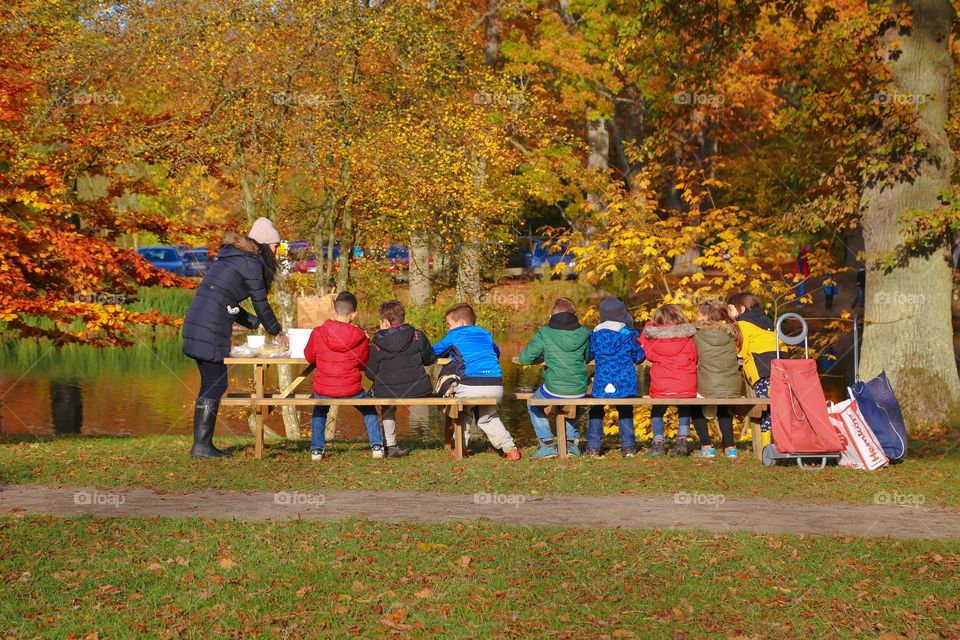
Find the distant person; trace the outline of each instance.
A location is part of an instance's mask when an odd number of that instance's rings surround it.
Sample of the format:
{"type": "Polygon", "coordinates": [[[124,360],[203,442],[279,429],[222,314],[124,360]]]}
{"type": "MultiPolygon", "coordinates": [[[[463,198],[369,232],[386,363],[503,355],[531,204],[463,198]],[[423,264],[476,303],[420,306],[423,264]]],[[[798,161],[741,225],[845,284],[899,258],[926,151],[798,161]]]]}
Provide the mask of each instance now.
{"type": "Polygon", "coordinates": [[[833,308],[834,299],[838,292],[838,284],[833,274],[829,274],[823,279],[822,289],[825,307],[828,311],[833,308]]]}
{"type": "Polygon", "coordinates": [[[258,218],[247,236],[230,231],[224,235],[216,258],[203,278],[187,311],[183,326],[183,353],[196,361],[200,375],[200,388],[195,405],[193,428],[194,442],[189,455],[201,458],[227,457],[233,454],[216,448],[212,441],[220,402],[228,387],[227,367],[223,361],[230,354],[233,325],[237,323],[251,330],[261,327],[285,346],[289,343],[267,298],[278,269],[276,256],[282,238],[268,218],[258,218]],[[249,298],[257,315],[251,314],[239,305],[249,298]]]}
{"type": "MultiPolygon", "coordinates": [[[[455,360],[462,359],[463,374],[456,387],[455,397],[464,399],[493,397],[499,399],[503,397],[502,370],[499,361],[500,351],[489,331],[476,325],[476,313],[469,304],[459,303],[448,309],[445,318],[449,331],[444,338],[433,346],[434,353],[440,357],[448,355],[455,360]]],[[[501,450],[507,460],[520,460],[521,454],[509,432],[501,420],[497,406],[478,405],[473,407],[465,406],[462,415],[466,417],[464,428],[465,435],[469,435],[469,423],[476,419],[476,424],[486,435],[494,447],[501,450]]]]}
{"type": "MultiPolygon", "coordinates": [[[[623,302],[615,297],[607,297],[599,304],[600,322],[590,334],[590,351],[596,366],[591,396],[597,398],[628,398],[638,395],[638,386],[636,365],[644,360],[645,354],[639,343],[639,334],[634,328],[634,322],[623,302]]],[[[635,431],[632,405],[616,405],[622,457],[634,457],[636,453],[635,431]]],[[[604,406],[591,406],[589,412],[586,457],[600,457],[603,433],[604,406]]]]}
{"type": "Polygon", "coordinates": [[[807,294],[807,280],[810,275],[810,270],[807,255],[810,249],[808,244],[799,249],[794,267],[794,280],[797,282],[796,287],[796,302],[797,306],[801,306],[805,303],[802,298],[807,294]]]}
{"type": "MultiPolygon", "coordinates": [[[[651,365],[649,394],[651,398],[692,398],[697,396],[697,352],[693,337],[696,332],[695,326],[688,321],[682,309],[677,304],[666,304],[656,310],[651,321],[646,324],[640,335],[641,344],[651,365]]],[[[651,412],[651,427],[653,434],[653,442],[648,456],[665,455],[664,417],[668,405],[653,405],[651,412]]],[[[673,455],[687,456],[691,411],[689,405],[678,405],[678,437],[670,452],[673,455]]]]}
{"type": "Polygon", "coordinates": [[[862,308],[865,304],[866,271],[864,267],[859,267],[856,273],[856,281],[857,289],[855,299],[852,306],[854,309],[858,308],[862,308]]]}
{"type": "MultiPolygon", "coordinates": [[[[566,298],[559,298],[553,304],[548,324],[540,328],[519,355],[519,364],[526,365],[542,362],[545,366],[542,384],[530,398],[571,399],[585,397],[588,384],[587,363],[590,359],[590,331],[579,323],[574,303],[566,298]]],[[[540,445],[532,457],[537,458],[556,457],[558,453],[550,420],[545,415],[545,407],[528,404],[528,412],[540,445]]],[[[580,456],[579,438],[574,419],[566,418],[565,423],[565,433],[568,453],[574,456],[580,456]]]]}
{"type": "MultiPolygon", "coordinates": [[[[374,335],[370,345],[369,356],[366,367],[366,375],[373,383],[371,390],[372,395],[379,398],[404,398],[427,397],[433,395],[433,387],[425,367],[434,364],[437,358],[425,333],[406,323],[404,306],[398,301],[392,300],[381,304],[379,308],[380,330],[374,335]]],[[[387,457],[402,457],[408,454],[409,450],[398,446],[396,438],[396,406],[382,406],[381,413],[387,457]]]]}
{"type": "MultiPolygon", "coordinates": [[[[305,359],[316,367],[313,382],[314,398],[365,398],[370,397],[362,388],[362,374],[368,362],[370,343],[364,331],[354,324],[357,314],[358,301],[352,293],[344,291],[336,296],[333,307],[334,316],[312,331],[304,351],[305,359]]],[[[311,425],[311,457],[313,461],[322,461],[325,455],[325,431],[329,406],[315,405],[311,425]]],[[[355,406],[363,416],[368,435],[372,457],[376,459],[385,458],[380,424],[376,406],[355,406]]]]}

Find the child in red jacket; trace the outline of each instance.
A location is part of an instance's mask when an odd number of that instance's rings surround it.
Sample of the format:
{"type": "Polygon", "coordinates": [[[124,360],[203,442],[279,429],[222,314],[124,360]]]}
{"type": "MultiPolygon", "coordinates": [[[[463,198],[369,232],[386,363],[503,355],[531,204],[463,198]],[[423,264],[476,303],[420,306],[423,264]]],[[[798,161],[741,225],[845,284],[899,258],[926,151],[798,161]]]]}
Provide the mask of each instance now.
{"type": "MultiPolygon", "coordinates": [[[[674,304],[667,304],[654,311],[652,322],[648,322],[640,336],[640,342],[651,365],[649,395],[653,398],[691,398],[697,396],[697,353],[694,338],[696,327],[688,321],[681,308],[674,304]]],[[[655,456],[664,455],[664,431],[663,418],[668,405],[653,405],[651,413],[651,426],[653,433],[653,445],[648,455],[655,456]]],[[[689,433],[691,411],[689,406],[678,406],[679,421],[678,440],[670,452],[675,455],[688,455],[687,440],[689,433]]]]}
{"type": "MultiPolygon", "coordinates": [[[[357,315],[357,298],[350,292],[341,292],[334,301],[334,318],[313,329],[304,351],[305,359],[316,366],[313,383],[313,389],[317,398],[368,398],[361,385],[362,373],[366,366],[369,353],[369,341],[364,331],[352,323],[357,315]]],[[[329,406],[314,406],[311,427],[312,431],[311,454],[314,461],[321,461],[324,455],[326,418],[329,410],[329,406]]],[[[373,458],[384,458],[384,453],[379,419],[375,406],[357,406],[365,421],[373,458]]]]}

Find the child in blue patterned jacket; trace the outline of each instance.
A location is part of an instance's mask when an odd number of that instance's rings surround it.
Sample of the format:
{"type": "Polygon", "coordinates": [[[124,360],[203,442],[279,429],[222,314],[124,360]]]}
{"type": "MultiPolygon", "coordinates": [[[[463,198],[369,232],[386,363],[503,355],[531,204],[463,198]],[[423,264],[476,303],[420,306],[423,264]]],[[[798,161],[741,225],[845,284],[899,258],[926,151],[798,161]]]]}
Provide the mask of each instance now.
{"type": "MultiPolygon", "coordinates": [[[[634,328],[634,323],[623,302],[614,297],[607,297],[600,304],[600,322],[591,334],[590,339],[591,352],[595,361],[595,374],[591,396],[598,398],[623,398],[636,396],[639,391],[635,364],[642,362],[646,356],[639,342],[639,334],[634,328]]],[[[619,417],[619,431],[621,446],[621,454],[625,457],[636,456],[633,416],[633,407],[629,405],[615,406],[619,417]]],[[[586,457],[599,457],[603,433],[604,406],[591,406],[589,414],[586,457]]]]}

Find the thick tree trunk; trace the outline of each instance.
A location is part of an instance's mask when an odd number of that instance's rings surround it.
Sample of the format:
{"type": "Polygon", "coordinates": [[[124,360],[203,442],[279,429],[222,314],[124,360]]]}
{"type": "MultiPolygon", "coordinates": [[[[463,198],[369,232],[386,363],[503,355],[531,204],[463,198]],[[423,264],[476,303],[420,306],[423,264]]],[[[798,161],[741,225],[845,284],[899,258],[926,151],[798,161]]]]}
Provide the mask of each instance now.
{"type": "MultiPolygon", "coordinates": [[[[607,174],[609,170],[610,138],[606,118],[596,118],[592,119],[587,115],[587,139],[589,150],[587,165],[587,171],[607,174]]],[[[597,193],[589,193],[587,198],[597,212],[603,211],[605,204],[602,199],[602,195],[597,193]]]]}
{"type": "Polygon", "coordinates": [[[430,259],[430,248],[426,237],[422,234],[417,233],[410,236],[409,284],[409,305],[424,305],[430,300],[431,294],[430,259]]]}
{"type": "Polygon", "coordinates": [[[867,262],[865,321],[861,375],[865,380],[885,369],[911,422],[934,422],[955,417],[960,400],[960,382],[954,357],[951,321],[951,273],[947,240],[921,255],[910,255],[892,269],[884,269],[878,258],[898,250],[904,240],[899,219],[908,209],[921,210],[938,207],[938,194],[948,187],[954,160],[945,135],[952,68],[949,41],[954,12],[949,0],[912,0],[913,25],[905,36],[895,28],[884,35],[888,46],[899,48],[899,53],[887,60],[894,77],[890,89],[900,95],[923,96],[924,103],[919,110],[918,127],[932,157],[911,180],[866,188],[863,200],[863,229],[867,262]]]}
{"type": "MultiPolygon", "coordinates": [[[[282,326],[286,330],[293,326],[295,321],[296,305],[295,298],[289,289],[288,274],[280,273],[274,283],[275,291],[274,298],[276,302],[276,310],[282,326]]],[[[300,418],[298,408],[291,406],[285,406],[281,408],[281,412],[286,438],[296,440],[300,438],[300,418]]],[[[277,367],[278,375],[278,383],[281,390],[287,388],[293,380],[291,365],[287,364],[282,364],[277,367]]]]}
{"type": "Polygon", "coordinates": [[[338,291],[346,291],[348,287],[350,266],[353,250],[352,190],[349,160],[345,159],[341,166],[341,188],[346,194],[343,209],[342,218],[341,251],[338,265],[339,269],[336,281],[338,291]]]}

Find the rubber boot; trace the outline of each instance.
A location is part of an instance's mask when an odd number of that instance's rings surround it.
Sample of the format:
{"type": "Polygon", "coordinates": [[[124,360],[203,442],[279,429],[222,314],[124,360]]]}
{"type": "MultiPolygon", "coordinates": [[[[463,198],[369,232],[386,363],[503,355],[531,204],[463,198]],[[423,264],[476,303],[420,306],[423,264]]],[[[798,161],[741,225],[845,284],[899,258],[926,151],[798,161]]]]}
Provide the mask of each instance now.
{"type": "Polygon", "coordinates": [[[190,453],[191,457],[206,458],[230,457],[233,453],[219,450],[214,446],[212,440],[220,401],[198,397],[195,407],[194,424],[194,443],[190,453]]]}

